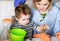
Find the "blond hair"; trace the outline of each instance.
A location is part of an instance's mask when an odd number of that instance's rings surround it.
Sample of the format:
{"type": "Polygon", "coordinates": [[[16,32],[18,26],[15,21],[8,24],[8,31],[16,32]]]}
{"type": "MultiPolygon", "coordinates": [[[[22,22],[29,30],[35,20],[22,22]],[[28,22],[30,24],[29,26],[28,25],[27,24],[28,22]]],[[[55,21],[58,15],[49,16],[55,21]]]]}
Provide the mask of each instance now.
{"type": "MultiPolygon", "coordinates": [[[[32,3],[34,8],[37,9],[36,4],[36,2],[40,2],[42,0],[33,0],[32,3]]],[[[48,10],[49,9],[50,10],[52,6],[52,0],[48,0],[49,2],[48,10]]]]}

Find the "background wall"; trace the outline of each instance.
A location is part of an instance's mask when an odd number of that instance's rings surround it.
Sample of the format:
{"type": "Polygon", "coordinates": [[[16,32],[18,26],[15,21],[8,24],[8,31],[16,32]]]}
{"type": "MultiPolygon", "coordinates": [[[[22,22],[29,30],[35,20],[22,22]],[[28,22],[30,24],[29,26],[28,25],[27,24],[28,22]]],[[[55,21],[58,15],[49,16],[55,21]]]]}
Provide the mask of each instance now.
{"type": "Polygon", "coordinates": [[[14,14],[14,1],[4,1],[0,0],[0,33],[1,33],[4,27],[4,23],[3,25],[2,21],[5,17],[6,18],[12,18],[12,17],[14,14]]]}

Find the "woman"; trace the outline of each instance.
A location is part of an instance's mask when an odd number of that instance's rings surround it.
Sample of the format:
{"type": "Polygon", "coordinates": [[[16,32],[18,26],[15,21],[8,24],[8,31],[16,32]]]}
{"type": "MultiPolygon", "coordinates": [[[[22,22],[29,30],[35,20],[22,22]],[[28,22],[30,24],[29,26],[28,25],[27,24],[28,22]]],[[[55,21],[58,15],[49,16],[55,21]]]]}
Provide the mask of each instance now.
{"type": "Polygon", "coordinates": [[[34,0],[32,1],[34,9],[32,9],[32,15],[31,20],[35,23],[39,25],[44,25],[44,24],[48,26],[49,26],[49,29],[45,32],[52,36],[53,35],[55,35],[55,33],[60,31],[60,15],[59,17],[60,14],[59,9],[57,7],[53,6],[52,5],[52,0],[34,0]]]}

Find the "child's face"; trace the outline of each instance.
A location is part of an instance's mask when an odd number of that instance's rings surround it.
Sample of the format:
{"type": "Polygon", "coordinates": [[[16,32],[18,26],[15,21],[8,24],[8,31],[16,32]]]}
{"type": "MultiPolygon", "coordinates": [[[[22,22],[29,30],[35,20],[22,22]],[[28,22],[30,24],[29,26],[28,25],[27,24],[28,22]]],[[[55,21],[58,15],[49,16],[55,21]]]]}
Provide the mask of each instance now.
{"type": "Polygon", "coordinates": [[[21,14],[20,18],[16,20],[20,23],[20,24],[25,26],[29,23],[30,19],[30,15],[27,15],[21,14]]]}

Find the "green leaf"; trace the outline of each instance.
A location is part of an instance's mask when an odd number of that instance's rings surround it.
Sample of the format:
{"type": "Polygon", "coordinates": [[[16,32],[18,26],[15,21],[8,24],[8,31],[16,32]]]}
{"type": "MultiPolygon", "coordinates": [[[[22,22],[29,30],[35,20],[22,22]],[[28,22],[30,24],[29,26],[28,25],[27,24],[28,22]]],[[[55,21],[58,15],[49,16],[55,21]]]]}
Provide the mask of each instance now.
{"type": "Polygon", "coordinates": [[[42,18],[44,19],[46,15],[47,14],[41,14],[42,18]]]}
{"type": "Polygon", "coordinates": [[[42,19],[41,19],[40,22],[44,20],[42,19]]]}

